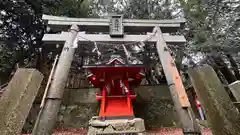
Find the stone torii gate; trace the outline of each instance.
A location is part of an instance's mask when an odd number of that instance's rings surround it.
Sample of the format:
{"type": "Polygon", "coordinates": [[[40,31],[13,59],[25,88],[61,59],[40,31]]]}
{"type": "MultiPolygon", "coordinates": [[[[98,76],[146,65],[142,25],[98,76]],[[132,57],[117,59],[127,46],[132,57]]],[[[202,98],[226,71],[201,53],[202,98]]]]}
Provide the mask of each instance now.
{"type": "Polygon", "coordinates": [[[115,18],[107,19],[79,18],[72,18],[44,15],[42,19],[46,21],[52,32],[62,32],[57,34],[45,34],[43,38],[44,45],[49,45],[64,44],[53,78],[51,85],[44,100],[44,105],[39,115],[32,134],[42,135],[43,134],[51,134],[56,120],[68,75],[75,52],[74,42],[77,41],[77,43],[86,45],[92,41],[99,42],[103,42],[117,44],[136,42],[140,42],[144,39],[150,39],[143,42],[147,45],[150,43],[156,43],[157,50],[167,81],[169,88],[183,131],[185,135],[195,135],[200,134],[200,130],[196,121],[193,113],[179,73],[176,68],[175,63],[166,44],[182,45],[187,41],[182,35],[170,35],[169,33],[175,32],[184,25],[185,21],[184,19],[172,20],[140,20],[122,19],[122,17],[116,16],[119,22],[120,22],[118,26],[121,31],[115,31],[112,28],[109,34],[86,34],[93,32],[101,32],[105,33],[109,31],[109,27],[111,28],[111,22],[115,18]],[[136,35],[132,33],[146,32],[146,35],[136,35]],[[68,30],[69,26],[71,26],[68,32],[63,32],[68,30]],[[122,34],[125,32],[130,34],[122,34]],[[148,37],[152,34],[152,38],[148,37]],[[86,32],[79,32],[84,31],[86,32]]]}

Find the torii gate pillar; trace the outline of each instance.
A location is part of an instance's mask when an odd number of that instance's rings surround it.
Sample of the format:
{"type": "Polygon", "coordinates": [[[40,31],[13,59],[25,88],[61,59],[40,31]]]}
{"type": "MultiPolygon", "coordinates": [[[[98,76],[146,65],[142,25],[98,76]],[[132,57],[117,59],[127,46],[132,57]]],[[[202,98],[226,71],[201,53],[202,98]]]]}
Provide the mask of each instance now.
{"type": "Polygon", "coordinates": [[[56,70],[54,74],[52,83],[50,88],[47,94],[46,99],[45,105],[41,109],[37,120],[33,130],[33,135],[48,135],[52,134],[52,131],[54,127],[59,110],[60,109],[61,101],[64,91],[65,86],[68,76],[72,61],[73,61],[75,50],[75,48],[73,48],[73,43],[76,37],[79,30],[77,25],[72,25],[69,32],[69,37],[66,41],[62,50],[56,70]]]}
{"type": "Polygon", "coordinates": [[[181,78],[177,69],[174,61],[170,53],[166,43],[164,40],[160,27],[156,26],[153,31],[156,35],[157,39],[156,46],[159,58],[161,62],[163,69],[169,88],[174,104],[177,114],[183,130],[184,134],[185,135],[197,135],[201,134],[200,129],[197,122],[189,101],[184,87],[181,78]]]}

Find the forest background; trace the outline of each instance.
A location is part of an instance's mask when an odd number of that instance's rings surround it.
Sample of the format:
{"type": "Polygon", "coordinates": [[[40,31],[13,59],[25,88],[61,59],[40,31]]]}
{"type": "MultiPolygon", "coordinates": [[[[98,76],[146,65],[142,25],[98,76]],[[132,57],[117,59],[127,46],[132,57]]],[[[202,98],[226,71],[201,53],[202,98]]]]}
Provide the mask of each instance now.
{"type": "MultiPolygon", "coordinates": [[[[41,39],[47,31],[46,23],[41,19],[43,14],[72,17],[104,18],[109,13],[115,13],[124,14],[124,18],[139,19],[168,19],[185,18],[187,22],[183,30],[178,31],[186,37],[187,43],[183,46],[175,46],[169,45],[178,68],[184,77],[187,68],[205,64],[211,65],[218,74],[223,83],[228,84],[240,79],[239,67],[240,63],[240,0],[33,0],[23,0],[19,1],[15,0],[0,0],[0,83],[1,87],[5,86],[17,68],[22,67],[36,68],[42,72],[47,77],[49,75],[54,57],[60,51],[48,50],[43,46],[41,39]]],[[[161,83],[161,71],[157,70],[156,66],[161,64],[158,62],[152,62],[146,71],[148,84],[157,84],[161,83]]],[[[82,63],[75,62],[74,66],[79,67],[82,63]]]]}

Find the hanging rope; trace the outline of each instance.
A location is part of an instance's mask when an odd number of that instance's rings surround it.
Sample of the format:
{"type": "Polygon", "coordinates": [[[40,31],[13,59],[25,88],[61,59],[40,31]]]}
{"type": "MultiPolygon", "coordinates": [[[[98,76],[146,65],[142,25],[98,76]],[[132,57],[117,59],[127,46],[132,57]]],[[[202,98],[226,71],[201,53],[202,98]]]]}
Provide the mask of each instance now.
{"type": "MultiPolygon", "coordinates": [[[[111,45],[109,46],[114,45],[122,45],[120,44],[114,44],[103,42],[97,41],[99,42],[92,40],[88,39],[80,35],[78,35],[77,41],[80,40],[78,38],[81,38],[86,40],[87,41],[93,42],[95,45],[95,43],[99,45],[108,45],[106,46],[111,45]]],[[[147,41],[151,39],[155,36],[156,32],[152,34],[147,37],[146,39],[142,40],[129,43],[122,44],[125,45],[132,45],[142,43],[147,41]]]]}
{"type": "Polygon", "coordinates": [[[127,50],[125,46],[125,45],[122,44],[122,46],[124,50],[124,52],[127,57],[128,60],[131,56],[131,55],[127,50]]]}
{"type": "Polygon", "coordinates": [[[93,42],[94,46],[94,50],[93,48],[92,52],[96,52],[99,58],[102,55],[98,47],[98,45],[114,46],[122,45],[120,46],[122,46],[127,57],[128,58],[132,57],[131,56],[131,54],[127,50],[125,46],[128,45],[137,45],[140,49],[144,47],[142,46],[145,46],[144,42],[145,42],[151,39],[155,36],[156,32],[152,33],[154,34],[149,35],[146,39],[134,42],[122,44],[114,44],[103,42],[99,42],[88,39],[80,35],[78,35],[78,39],[77,37],[74,43],[74,48],[76,48],[77,44],[77,43],[79,40],[79,38],[81,38],[91,42],[93,42]]]}
{"type": "Polygon", "coordinates": [[[141,43],[137,45],[141,48],[143,48],[145,45],[143,41],[141,41],[139,42],[141,43]]]}
{"type": "Polygon", "coordinates": [[[100,56],[101,56],[101,52],[99,50],[98,46],[96,42],[94,42],[94,50],[93,48],[92,52],[97,52],[97,55],[100,56]]]}

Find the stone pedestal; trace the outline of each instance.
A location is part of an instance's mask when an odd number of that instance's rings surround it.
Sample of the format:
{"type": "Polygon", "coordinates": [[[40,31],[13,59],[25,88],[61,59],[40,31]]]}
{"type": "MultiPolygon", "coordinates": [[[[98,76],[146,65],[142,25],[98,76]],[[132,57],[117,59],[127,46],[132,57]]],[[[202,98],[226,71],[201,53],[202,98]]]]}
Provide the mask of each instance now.
{"type": "Polygon", "coordinates": [[[93,117],[89,122],[89,126],[88,135],[106,134],[115,134],[124,133],[139,134],[143,133],[145,130],[144,120],[140,118],[128,119],[118,119],[101,121],[98,117],[93,117]]]}
{"type": "Polygon", "coordinates": [[[41,85],[41,83],[43,79],[43,75],[38,71],[34,69],[18,69],[10,82],[7,87],[1,98],[0,103],[0,135],[16,135],[20,134],[23,126],[30,110],[32,106],[32,104],[36,96],[41,85]]]}

